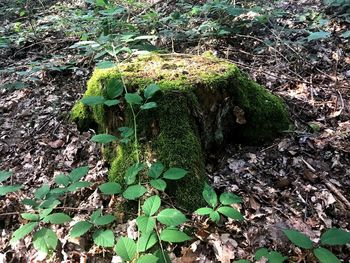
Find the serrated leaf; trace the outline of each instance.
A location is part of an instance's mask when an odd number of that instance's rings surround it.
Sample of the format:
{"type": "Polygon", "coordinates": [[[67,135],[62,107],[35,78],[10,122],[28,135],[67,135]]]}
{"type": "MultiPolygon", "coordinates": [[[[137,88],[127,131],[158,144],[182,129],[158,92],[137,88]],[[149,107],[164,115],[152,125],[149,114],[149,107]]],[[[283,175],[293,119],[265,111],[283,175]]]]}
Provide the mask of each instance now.
{"type": "Polygon", "coordinates": [[[145,254],[147,255],[142,255],[137,261],[137,263],[156,263],[158,262],[158,258],[155,256],[151,254],[145,254]]]}
{"type": "Polygon", "coordinates": [[[337,245],[344,245],[348,243],[350,243],[350,232],[345,231],[345,230],[334,228],[330,229],[329,229],[324,233],[323,233],[320,240],[322,245],[332,245],[330,246],[337,245]]]}
{"type": "Polygon", "coordinates": [[[216,223],[218,223],[220,220],[220,214],[216,211],[214,211],[210,213],[209,216],[212,221],[216,223]]]}
{"type": "Polygon", "coordinates": [[[14,192],[18,190],[23,186],[20,185],[14,185],[10,186],[0,186],[0,196],[6,195],[7,194],[11,192],[14,192]]]}
{"type": "Polygon", "coordinates": [[[98,230],[93,233],[93,240],[96,245],[103,247],[112,247],[114,246],[115,238],[112,230],[98,230]]]}
{"type": "Polygon", "coordinates": [[[0,173],[0,182],[2,182],[6,180],[10,177],[11,177],[12,173],[13,172],[1,170],[0,173]]]}
{"type": "Polygon", "coordinates": [[[144,186],[140,185],[131,185],[133,186],[129,186],[123,193],[123,197],[126,199],[130,200],[134,200],[140,197],[145,193],[147,192],[147,190],[144,186]]]}
{"type": "Polygon", "coordinates": [[[321,263],[340,263],[340,261],[332,252],[327,249],[320,247],[315,249],[314,248],[313,252],[316,257],[320,262],[321,263]]]}
{"type": "Polygon", "coordinates": [[[149,102],[144,104],[139,108],[142,110],[146,110],[150,109],[155,108],[157,107],[157,103],[153,102],[149,102]]]}
{"type": "Polygon", "coordinates": [[[240,212],[233,208],[232,207],[222,206],[217,209],[218,212],[232,219],[234,219],[240,221],[244,220],[244,218],[240,212]]]}
{"type": "Polygon", "coordinates": [[[73,183],[78,181],[88,173],[89,169],[89,167],[87,166],[81,166],[83,167],[79,167],[74,169],[70,172],[69,177],[71,181],[72,183],[73,181],[73,183]]]}
{"type": "Polygon", "coordinates": [[[205,207],[197,209],[194,213],[198,214],[199,215],[209,215],[212,211],[213,213],[213,209],[212,208],[205,207]]]}
{"type": "Polygon", "coordinates": [[[47,223],[58,224],[63,224],[67,222],[71,221],[71,217],[68,215],[64,213],[54,213],[49,215],[44,218],[43,217],[43,221],[47,223]]]}
{"type": "Polygon", "coordinates": [[[70,178],[69,177],[62,174],[59,175],[54,178],[55,183],[59,185],[62,185],[66,187],[68,186],[70,182],[70,178]]]}
{"type": "Polygon", "coordinates": [[[133,184],[134,183],[139,172],[143,170],[144,168],[144,164],[140,163],[135,163],[135,164],[129,167],[126,172],[125,180],[127,185],[133,184]]]}
{"type": "Polygon", "coordinates": [[[114,99],[112,100],[107,100],[103,103],[106,105],[110,107],[111,106],[118,105],[120,102],[120,100],[114,99]]]}
{"type": "Polygon", "coordinates": [[[54,232],[50,229],[46,228],[42,228],[42,229],[36,232],[33,237],[33,242],[34,248],[46,254],[48,254],[50,251],[55,250],[56,247],[58,242],[58,239],[55,232],[54,232]]]}
{"type": "Polygon", "coordinates": [[[119,194],[121,191],[121,185],[115,182],[107,182],[109,183],[105,183],[99,186],[100,191],[104,194],[110,195],[119,194]]]}
{"type": "Polygon", "coordinates": [[[149,85],[145,88],[144,92],[144,96],[146,99],[150,99],[156,92],[160,90],[159,86],[156,84],[154,83],[149,85]]]}
{"type": "Polygon", "coordinates": [[[164,191],[167,185],[165,181],[162,179],[158,179],[154,180],[151,180],[150,182],[151,186],[158,190],[163,191],[164,191]]]}
{"type": "Polygon", "coordinates": [[[184,176],[189,172],[181,168],[170,168],[163,174],[163,178],[171,180],[178,180],[184,177],[184,176]]]}
{"type": "Polygon", "coordinates": [[[23,219],[31,221],[37,221],[39,220],[39,216],[38,214],[26,213],[22,213],[21,216],[23,219]]]}
{"type": "Polygon", "coordinates": [[[150,168],[148,172],[148,176],[154,179],[156,179],[161,175],[164,170],[164,165],[160,162],[155,162],[157,163],[153,163],[150,168]]]}
{"type": "Polygon", "coordinates": [[[217,204],[218,203],[217,196],[217,195],[213,188],[206,183],[205,182],[204,188],[202,193],[203,197],[208,204],[214,208],[217,204]]]}
{"type": "Polygon", "coordinates": [[[164,241],[172,243],[180,243],[191,239],[188,235],[183,232],[179,231],[175,229],[169,228],[165,228],[160,234],[160,238],[163,242],[164,241]]]}
{"type": "Polygon", "coordinates": [[[67,189],[67,191],[73,192],[80,188],[89,187],[90,185],[90,183],[88,182],[83,181],[80,181],[76,182],[70,185],[67,189]]]}
{"type": "Polygon", "coordinates": [[[111,61],[101,61],[97,63],[96,66],[97,69],[106,69],[110,68],[115,67],[115,63],[114,63],[111,61]]]}
{"type": "Polygon", "coordinates": [[[127,93],[126,95],[125,93],[125,98],[127,102],[128,103],[132,105],[138,104],[142,104],[143,99],[142,98],[141,96],[136,93],[127,93]]]}
{"type": "Polygon", "coordinates": [[[48,194],[50,190],[50,186],[47,184],[45,184],[43,185],[34,192],[34,196],[38,199],[42,199],[48,194]]]}
{"type": "Polygon", "coordinates": [[[155,225],[155,219],[147,216],[145,215],[141,215],[143,216],[139,216],[136,220],[137,225],[140,232],[144,233],[148,233],[152,231],[154,229],[155,225]]]}
{"type": "Polygon", "coordinates": [[[82,103],[89,106],[94,106],[104,104],[104,103],[106,99],[102,96],[87,96],[83,97],[80,101],[82,103]]]}
{"type": "Polygon", "coordinates": [[[234,194],[225,192],[221,194],[219,200],[220,198],[220,203],[224,205],[229,205],[233,204],[240,203],[242,202],[242,198],[234,194]]]}
{"type": "Polygon", "coordinates": [[[93,136],[92,135],[91,141],[98,143],[100,143],[105,144],[110,143],[117,140],[118,138],[116,136],[109,134],[98,134],[93,136]]]}
{"type": "Polygon", "coordinates": [[[86,233],[91,229],[92,225],[92,224],[86,221],[82,221],[75,223],[71,230],[69,235],[73,238],[79,237],[85,234],[86,233]]]}
{"type": "Polygon", "coordinates": [[[323,31],[318,31],[320,32],[314,32],[310,33],[307,39],[309,42],[315,40],[323,39],[328,38],[331,36],[331,33],[323,31]]]}
{"type": "Polygon", "coordinates": [[[161,211],[157,216],[157,220],[163,224],[167,225],[168,226],[177,226],[187,221],[187,220],[184,214],[178,210],[177,209],[169,208],[161,211]]]}
{"type": "Polygon", "coordinates": [[[121,95],[122,95],[123,91],[124,88],[123,83],[120,79],[112,79],[108,81],[106,86],[106,90],[108,97],[108,99],[114,99],[121,95]]]}
{"type": "Polygon", "coordinates": [[[141,237],[139,238],[138,245],[138,251],[140,252],[144,252],[146,251],[155,245],[158,241],[158,240],[157,236],[155,232],[145,232],[147,233],[142,233],[141,237]]]}
{"type": "Polygon", "coordinates": [[[284,233],[292,243],[299,247],[307,249],[311,249],[313,246],[312,242],[309,237],[302,233],[301,233],[298,231],[290,229],[284,229],[283,231],[284,233]]]}
{"type": "Polygon", "coordinates": [[[155,195],[156,196],[152,196],[146,199],[142,207],[142,210],[146,215],[151,216],[157,212],[160,207],[161,203],[161,200],[159,196],[155,195]]]}
{"type": "Polygon", "coordinates": [[[92,213],[90,217],[91,221],[93,222],[99,217],[102,215],[102,209],[98,209],[92,213]]]}
{"type": "Polygon", "coordinates": [[[15,231],[13,232],[11,241],[9,242],[13,243],[16,242],[21,239],[25,237],[27,235],[33,231],[38,224],[38,222],[31,222],[24,225],[23,225],[15,231]]]}
{"type": "Polygon", "coordinates": [[[93,221],[94,224],[98,226],[106,225],[112,223],[114,220],[115,222],[115,216],[111,215],[103,215],[105,216],[101,216],[97,218],[93,221]]]}
{"type": "Polygon", "coordinates": [[[126,237],[121,237],[118,241],[114,249],[114,250],[117,254],[119,256],[125,261],[130,261],[135,257],[136,253],[136,246],[135,242],[131,239],[126,237]]]}

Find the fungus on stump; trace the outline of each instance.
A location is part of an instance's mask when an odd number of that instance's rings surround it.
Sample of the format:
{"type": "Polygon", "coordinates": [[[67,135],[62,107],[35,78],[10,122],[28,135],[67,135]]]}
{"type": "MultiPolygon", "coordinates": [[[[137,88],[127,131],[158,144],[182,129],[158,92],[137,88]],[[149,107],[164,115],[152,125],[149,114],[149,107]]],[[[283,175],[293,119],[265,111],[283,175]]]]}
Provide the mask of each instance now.
{"type": "MultiPolygon", "coordinates": [[[[153,99],[157,104],[157,108],[144,111],[138,117],[138,132],[143,161],[160,161],[167,167],[178,167],[187,169],[190,173],[179,181],[172,185],[168,185],[168,191],[178,205],[191,210],[198,208],[202,203],[202,189],[206,180],[205,171],[205,163],[206,153],[217,150],[222,145],[233,142],[256,144],[273,139],[289,126],[288,114],[282,101],[257,83],[251,80],[234,65],[228,61],[209,56],[197,56],[168,54],[166,55],[152,55],[138,58],[133,61],[120,64],[118,68],[96,69],[88,83],[84,96],[97,96],[106,95],[105,83],[111,79],[120,79],[122,74],[128,91],[142,93],[144,88],[148,85],[154,83],[158,84],[160,90],[153,99]]],[[[125,102],[113,107],[109,107],[100,105],[89,107],[77,102],[72,110],[71,117],[82,128],[96,127],[101,133],[107,132],[118,136],[118,127],[125,126],[132,127],[132,119],[129,108],[125,102]]],[[[121,143],[104,146],[103,153],[110,164],[109,179],[122,183],[127,168],[135,162],[135,154],[131,145],[126,145],[121,143]]]]}

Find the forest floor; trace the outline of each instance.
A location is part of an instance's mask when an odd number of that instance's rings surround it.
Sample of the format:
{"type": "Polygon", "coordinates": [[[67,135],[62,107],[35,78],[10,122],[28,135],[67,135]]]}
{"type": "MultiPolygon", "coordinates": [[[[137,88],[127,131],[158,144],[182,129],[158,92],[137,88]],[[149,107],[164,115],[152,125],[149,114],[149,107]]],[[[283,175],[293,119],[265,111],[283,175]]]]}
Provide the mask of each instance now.
{"type": "MultiPolygon", "coordinates": [[[[221,191],[229,191],[244,197],[241,211],[247,220],[240,225],[230,221],[219,227],[209,226],[210,234],[176,249],[173,255],[174,262],[229,262],[234,259],[251,258],[259,247],[265,247],[289,256],[291,262],[316,262],[312,255],[293,246],[282,233],[283,228],[293,228],[306,234],[317,243],[322,232],[332,227],[337,227],[350,231],[350,39],[340,39],[337,28],[342,26],[336,21],[332,21],[334,29],[332,37],[318,42],[296,51],[282,39],[284,33],[281,29],[271,27],[253,35],[238,35],[231,38],[216,40],[203,45],[189,46],[184,45],[175,51],[196,54],[210,49],[220,57],[226,58],[237,64],[255,80],[283,98],[288,106],[296,130],[286,132],[285,136],[269,144],[261,146],[231,145],[219,156],[212,156],[207,166],[207,172],[214,187],[221,191]],[[270,40],[271,45],[261,45],[261,41],[270,40]]],[[[61,173],[66,173],[79,166],[86,165],[90,167],[86,180],[99,183],[107,179],[107,168],[100,154],[99,146],[89,140],[95,131],[81,132],[68,118],[71,107],[81,97],[94,66],[89,58],[78,54],[69,47],[80,39],[48,30],[45,35],[15,47],[0,49],[0,142],[0,170],[11,170],[13,174],[12,182],[24,185],[21,192],[0,197],[0,262],[37,262],[41,257],[33,248],[30,237],[16,245],[10,245],[11,234],[23,221],[18,214],[25,210],[20,201],[23,197],[31,197],[34,191],[44,183],[52,183],[53,177],[61,173]],[[48,68],[42,68],[30,76],[37,80],[27,85],[18,81],[19,72],[25,72],[32,63],[48,56],[48,68]],[[55,70],[51,65],[61,65],[62,61],[72,66],[55,70]]],[[[63,238],[69,229],[68,225],[57,227],[61,244],[55,259],[58,263],[66,253],[77,263],[81,257],[89,258],[89,262],[110,262],[109,254],[103,259],[104,252],[94,247],[87,251],[80,245],[63,238]]],[[[65,206],[74,207],[79,204],[79,209],[71,210],[75,218],[81,218],[89,211],[106,204],[106,200],[97,195],[96,186],[80,191],[65,206]]],[[[318,1],[289,1],[279,1],[279,8],[292,12],[320,8],[318,1]]],[[[336,247],[332,250],[344,262],[350,262],[350,246],[341,248],[336,247]]],[[[15,19],[10,17],[0,21],[0,28],[9,26],[15,19]]],[[[296,23],[287,18],[279,23],[296,23]]],[[[127,225],[120,224],[119,230],[127,225]]],[[[6,6],[0,6],[3,12],[6,6]]]]}

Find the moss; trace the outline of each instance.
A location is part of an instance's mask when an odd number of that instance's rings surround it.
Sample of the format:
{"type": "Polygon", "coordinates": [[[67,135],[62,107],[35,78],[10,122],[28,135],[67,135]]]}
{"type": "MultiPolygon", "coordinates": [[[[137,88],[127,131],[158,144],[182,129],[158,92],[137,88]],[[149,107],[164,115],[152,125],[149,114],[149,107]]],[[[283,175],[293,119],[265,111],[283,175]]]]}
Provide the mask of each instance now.
{"type": "Polygon", "coordinates": [[[91,113],[88,108],[80,102],[76,102],[71,111],[70,118],[73,122],[76,122],[79,129],[83,130],[87,130],[87,129],[92,127],[93,121],[93,117],[92,119],[91,113]]]}
{"type": "MultiPolygon", "coordinates": [[[[210,56],[209,57],[173,55],[156,55],[141,57],[133,61],[119,64],[127,87],[130,92],[138,91],[142,93],[144,88],[149,84],[156,82],[162,91],[153,98],[159,105],[156,109],[145,111],[140,114],[138,120],[138,135],[140,139],[140,150],[143,162],[159,160],[167,167],[180,167],[188,170],[189,174],[180,181],[168,182],[168,191],[177,204],[189,210],[194,210],[203,204],[202,193],[203,185],[206,179],[205,172],[205,165],[206,151],[210,151],[230,141],[244,141],[252,143],[260,143],[274,138],[284,130],[288,128],[289,122],[287,113],[281,100],[256,83],[252,81],[234,65],[226,61],[210,56]],[[237,124],[233,110],[237,106],[242,109],[246,120],[246,124],[237,124]]],[[[87,123],[96,122],[100,131],[118,135],[117,127],[124,126],[133,127],[129,109],[124,103],[117,107],[96,106],[88,108],[78,102],[72,110],[72,119],[78,122],[87,123]]],[[[103,154],[110,164],[109,179],[123,184],[126,169],[136,161],[135,152],[130,144],[123,144],[115,145],[111,144],[103,149],[103,154]]],[[[120,72],[115,68],[110,69],[95,70],[88,84],[87,90],[84,96],[105,96],[104,84],[111,78],[120,78],[120,72]]]]}

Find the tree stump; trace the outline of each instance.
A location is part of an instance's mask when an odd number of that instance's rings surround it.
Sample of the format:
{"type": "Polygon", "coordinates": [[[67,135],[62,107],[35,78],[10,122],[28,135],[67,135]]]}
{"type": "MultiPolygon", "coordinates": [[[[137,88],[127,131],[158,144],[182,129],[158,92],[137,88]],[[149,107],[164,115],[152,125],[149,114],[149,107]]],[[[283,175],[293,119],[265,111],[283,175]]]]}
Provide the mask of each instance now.
{"type": "MultiPolygon", "coordinates": [[[[142,95],[144,87],[155,82],[161,89],[155,96],[153,100],[158,104],[157,108],[143,111],[138,118],[138,132],[143,161],[153,162],[157,159],[167,167],[178,167],[187,169],[190,173],[175,184],[168,186],[168,191],[178,205],[190,210],[198,208],[202,203],[202,191],[204,183],[207,179],[205,175],[205,161],[208,153],[215,151],[224,145],[235,142],[240,143],[259,144],[273,139],[289,127],[288,114],[282,101],[277,97],[255,82],[251,80],[233,64],[227,61],[210,56],[198,56],[169,54],[165,55],[150,55],[120,64],[118,68],[96,69],[88,83],[84,96],[100,96],[106,94],[105,83],[112,79],[120,79],[122,75],[129,92],[138,92],[142,95]]],[[[130,110],[125,102],[113,107],[109,107],[100,105],[89,107],[77,102],[72,110],[71,116],[81,129],[95,127],[102,133],[108,133],[119,136],[118,127],[132,125],[130,110]]],[[[103,152],[110,165],[109,179],[122,183],[127,168],[135,162],[135,155],[131,145],[119,143],[115,143],[103,148],[103,152]]]]}

